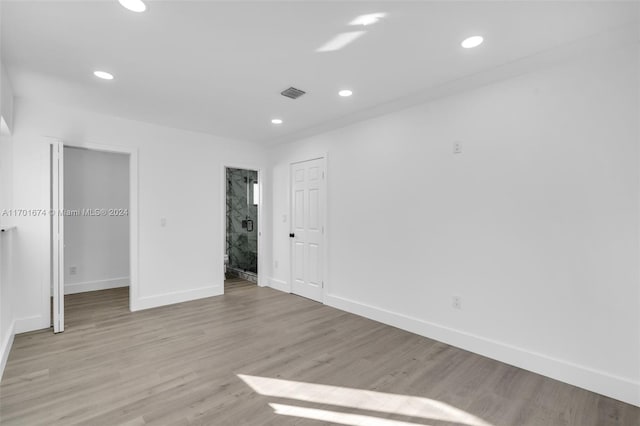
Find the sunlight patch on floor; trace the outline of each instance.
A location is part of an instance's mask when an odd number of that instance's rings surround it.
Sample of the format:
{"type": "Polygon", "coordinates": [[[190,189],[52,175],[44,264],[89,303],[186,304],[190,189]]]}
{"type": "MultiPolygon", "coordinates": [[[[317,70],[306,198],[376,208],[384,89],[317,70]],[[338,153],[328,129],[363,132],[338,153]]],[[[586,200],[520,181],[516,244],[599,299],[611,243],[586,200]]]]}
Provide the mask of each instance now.
{"type": "MultiPolygon", "coordinates": [[[[327,410],[294,406],[274,403],[268,403],[273,408],[275,413],[280,415],[291,416],[351,426],[415,426],[418,424],[409,422],[380,418],[371,416],[339,412],[327,410]]],[[[429,426],[421,424],[419,426],[429,426]]]]}
{"type": "MultiPolygon", "coordinates": [[[[271,397],[284,398],[308,402],[399,415],[448,422],[454,422],[470,426],[493,426],[478,417],[445,403],[428,398],[328,385],[239,374],[237,375],[258,394],[271,397]]],[[[283,415],[295,415],[286,413],[297,412],[316,415],[329,415],[336,412],[323,410],[307,411],[312,409],[276,404],[269,404],[278,406],[283,415]]],[[[374,424],[370,420],[379,418],[358,415],[349,421],[360,421],[356,418],[364,417],[369,419],[368,425],[374,424]]],[[[383,425],[403,425],[411,423],[394,421],[397,423],[379,423],[383,425]]],[[[351,423],[337,422],[344,424],[360,425],[365,423],[351,423]]],[[[345,413],[336,413],[341,415],[345,413]]]]}

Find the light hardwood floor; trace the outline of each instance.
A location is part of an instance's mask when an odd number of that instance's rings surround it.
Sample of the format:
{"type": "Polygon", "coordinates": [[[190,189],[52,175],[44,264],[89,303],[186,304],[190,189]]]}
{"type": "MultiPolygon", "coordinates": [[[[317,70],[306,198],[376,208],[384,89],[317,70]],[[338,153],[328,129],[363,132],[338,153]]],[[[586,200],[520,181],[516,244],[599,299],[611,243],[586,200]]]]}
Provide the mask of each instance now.
{"type": "Polygon", "coordinates": [[[629,405],[440,343],[298,297],[235,279],[227,282],[226,295],[129,314],[127,289],[116,289],[66,296],[66,332],[57,336],[45,330],[16,336],[0,389],[0,424],[9,425],[288,425],[350,424],[371,426],[442,425],[474,426],[577,425],[581,426],[640,425],[640,409],[629,405]]]}

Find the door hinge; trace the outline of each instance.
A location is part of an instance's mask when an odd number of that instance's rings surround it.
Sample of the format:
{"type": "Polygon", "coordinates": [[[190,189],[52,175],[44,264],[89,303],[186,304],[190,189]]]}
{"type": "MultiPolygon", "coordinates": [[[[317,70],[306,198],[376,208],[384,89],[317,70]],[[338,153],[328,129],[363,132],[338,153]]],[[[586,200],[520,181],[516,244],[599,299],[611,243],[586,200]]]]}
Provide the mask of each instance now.
{"type": "Polygon", "coordinates": [[[325,179],[325,173],[323,170],[322,175],[322,179],[325,179]]]}
{"type": "Polygon", "coordinates": [[[324,281],[321,282],[322,288],[324,288],[324,281]]]}

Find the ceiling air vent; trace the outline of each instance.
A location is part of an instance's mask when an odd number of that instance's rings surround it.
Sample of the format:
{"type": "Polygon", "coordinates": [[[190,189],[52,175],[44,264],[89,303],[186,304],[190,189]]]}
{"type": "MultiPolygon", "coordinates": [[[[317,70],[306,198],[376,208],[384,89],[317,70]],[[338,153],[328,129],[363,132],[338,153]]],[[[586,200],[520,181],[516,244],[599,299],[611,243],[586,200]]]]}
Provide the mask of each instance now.
{"type": "Polygon", "coordinates": [[[293,87],[289,87],[289,88],[281,92],[281,95],[292,99],[296,99],[305,94],[306,92],[303,91],[299,89],[293,87]]]}

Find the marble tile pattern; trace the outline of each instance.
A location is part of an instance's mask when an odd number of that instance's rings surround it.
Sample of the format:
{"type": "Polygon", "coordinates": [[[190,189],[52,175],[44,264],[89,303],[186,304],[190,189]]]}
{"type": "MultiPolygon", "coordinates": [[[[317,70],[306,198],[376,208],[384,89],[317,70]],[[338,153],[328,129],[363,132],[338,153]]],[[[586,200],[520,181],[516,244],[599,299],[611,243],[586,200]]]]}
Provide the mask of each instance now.
{"type": "Polygon", "coordinates": [[[227,267],[227,273],[229,277],[234,277],[239,279],[243,279],[255,284],[258,282],[257,278],[257,274],[252,272],[241,270],[237,268],[231,267],[227,267]]]}
{"type": "Polygon", "coordinates": [[[257,273],[257,242],[258,228],[257,205],[253,205],[253,184],[257,182],[257,171],[227,168],[226,202],[226,217],[227,221],[226,238],[226,251],[229,256],[229,264],[231,268],[257,273]],[[253,221],[253,229],[249,230],[241,225],[247,219],[253,221]]]}

